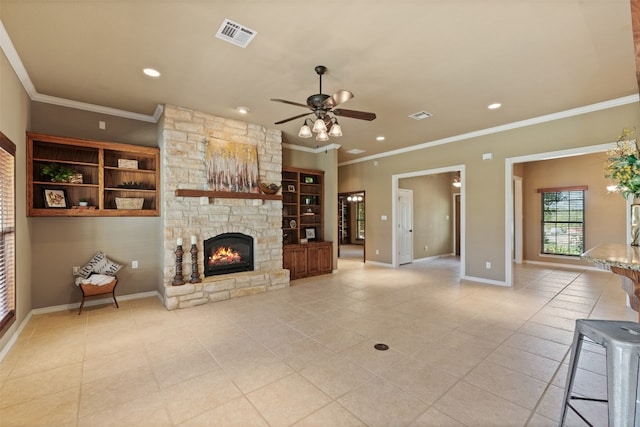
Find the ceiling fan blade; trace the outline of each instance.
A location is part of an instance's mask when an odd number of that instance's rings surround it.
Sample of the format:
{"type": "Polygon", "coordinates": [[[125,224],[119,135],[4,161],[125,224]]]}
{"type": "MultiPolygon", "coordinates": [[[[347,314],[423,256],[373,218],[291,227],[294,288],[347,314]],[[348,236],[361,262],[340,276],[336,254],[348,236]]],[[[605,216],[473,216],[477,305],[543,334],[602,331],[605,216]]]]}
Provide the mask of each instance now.
{"type": "Polygon", "coordinates": [[[339,90],[330,97],[326,99],[323,103],[324,106],[331,108],[333,108],[349,100],[355,96],[350,91],[344,90],[339,90]]]}
{"type": "Polygon", "coordinates": [[[298,106],[306,108],[309,108],[309,106],[307,105],[291,101],[280,99],[269,99],[272,101],[279,102],[292,105],[298,106]]]}
{"type": "Polygon", "coordinates": [[[309,113],[305,113],[279,121],[274,123],[276,125],[284,123],[312,114],[310,111],[309,113]]]}
{"type": "Polygon", "coordinates": [[[337,116],[345,117],[363,120],[371,121],[376,118],[376,114],[374,113],[360,111],[341,109],[335,109],[331,111],[337,116]]]}

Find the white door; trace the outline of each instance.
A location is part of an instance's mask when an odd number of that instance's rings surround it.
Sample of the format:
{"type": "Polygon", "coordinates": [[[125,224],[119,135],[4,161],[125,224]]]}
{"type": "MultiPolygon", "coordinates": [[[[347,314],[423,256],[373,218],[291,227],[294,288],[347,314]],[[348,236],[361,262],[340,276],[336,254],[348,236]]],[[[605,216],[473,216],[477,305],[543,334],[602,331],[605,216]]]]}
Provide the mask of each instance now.
{"type": "Polygon", "coordinates": [[[404,189],[398,189],[398,215],[397,232],[398,262],[400,265],[404,264],[411,263],[413,259],[413,236],[412,232],[413,224],[413,194],[412,190],[404,189]]]}

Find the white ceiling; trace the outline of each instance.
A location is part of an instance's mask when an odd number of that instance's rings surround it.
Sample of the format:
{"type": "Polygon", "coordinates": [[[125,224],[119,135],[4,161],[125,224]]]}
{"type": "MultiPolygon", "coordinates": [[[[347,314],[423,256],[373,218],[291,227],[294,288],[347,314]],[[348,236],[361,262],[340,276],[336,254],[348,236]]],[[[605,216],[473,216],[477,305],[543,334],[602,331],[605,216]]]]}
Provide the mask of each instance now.
{"type": "Polygon", "coordinates": [[[283,130],[285,142],[315,149],[317,141],[296,137],[302,118],[277,126],[274,122],[306,112],[302,107],[272,102],[269,98],[280,98],[304,104],[308,96],[318,92],[318,78],[313,67],[322,64],[329,69],[323,80],[323,92],[329,95],[340,89],[350,90],[356,96],[341,107],[377,113],[377,119],[370,122],[347,118],[340,119],[344,136],[329,141],[341,145],[339,158],[341,162],[637,94],[635,59],[629,0],[326,0],[321,2],[293,0],[0,0],[0,18],[38,95],[108,107],[151,117],[159,104],[172,104],[283,130]],[[244,49],[213,37],[225,17],[256,31],[258,36],[244,49]],[[163,75],[156,80],[142,75],[143,67],[158,68],[163,75]],[[425,110],[434,116],[419,122],[407,115],[425,110]],[[251,108],[249,115],[241,117],[234,108],[241,105],[251,108]],[[500,110],[489,111],[486,105],[496,101],[504,104],[500,110]],[[354,147],[366,151],[356,156],[345,152],[354,147]],[[382,143],[374,139],[379,135],[387,137],[382,143]]]}

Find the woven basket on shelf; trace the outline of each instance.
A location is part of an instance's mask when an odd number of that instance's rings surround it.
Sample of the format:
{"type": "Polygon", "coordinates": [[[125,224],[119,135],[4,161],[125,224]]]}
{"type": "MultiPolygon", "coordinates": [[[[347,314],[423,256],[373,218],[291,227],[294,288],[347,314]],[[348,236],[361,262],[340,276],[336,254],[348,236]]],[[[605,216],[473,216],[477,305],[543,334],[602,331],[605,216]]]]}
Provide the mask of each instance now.
{"type": "Polygon", "coordinates": [[[130,209],[142,209],[144,201],[144,198],[121,198],[115,197],[116,208],[121,210],[130,209]]]}

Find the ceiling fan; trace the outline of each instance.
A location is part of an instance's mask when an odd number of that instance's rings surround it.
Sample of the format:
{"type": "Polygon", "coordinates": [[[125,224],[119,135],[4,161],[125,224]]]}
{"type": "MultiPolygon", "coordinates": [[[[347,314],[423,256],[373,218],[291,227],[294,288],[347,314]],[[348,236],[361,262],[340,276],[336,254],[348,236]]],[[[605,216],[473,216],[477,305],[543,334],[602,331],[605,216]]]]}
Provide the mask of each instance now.
{"type": "Polygon", "coordinates": [[[306,101],[306,105],[301,103],[280,99],[270,99],[273,101],[308,108],[311,112],[298,115],[276,122],[276,125],[284,123],[313,114],[317,117],[314,122],[307,118],[300,130],[298,136],[304,138],[308,138],[312,136],[312,132],[317,133],[316,139],[320,141],[327,141],[329,136],[343,136],[336,117],[332,117],[330,113],[336,116],[371,121],[377,117],[374,113],[336,108],[338,106],[354,97],[352,92],[345,90],[340,90],[330,96],[322,93],[322,77],[328,69],[325,66],[319,65],[314,68],[319,77],[319,93],[309,96],[306,101]]]}

